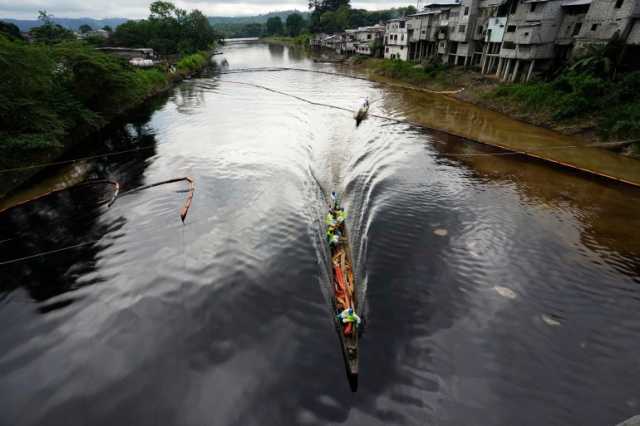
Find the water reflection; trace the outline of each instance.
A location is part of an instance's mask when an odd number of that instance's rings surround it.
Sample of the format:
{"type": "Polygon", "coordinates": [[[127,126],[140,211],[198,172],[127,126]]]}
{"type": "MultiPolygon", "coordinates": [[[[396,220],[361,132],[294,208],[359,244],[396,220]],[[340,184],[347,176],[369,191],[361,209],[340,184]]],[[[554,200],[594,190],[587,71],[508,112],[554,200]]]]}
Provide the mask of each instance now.
{"type": "Polygon", "coordinates": [[[272,58],[277,60],[282,58],[284,55],[285,50],[285,46],[277,44],[269,44],[268,47],[269,52],[272,58]]]}
{"type": "MultiPolygon", "coordinates": [[[[125,218],[117,214],[105,221],[106,202],[112,198],[114,188],[110,185],[98,184],[76,187],[39,198],[35,201],[19,205],[0,214],[0,262],[11,262],[17,259],[26,258],[0,267],[3,277],[1,290],[5,295],[21,287],[26,289],[33,300],[42,302],[59,295],[89,285],[98,284],[106,279],[95,273],[99,253],[109,245],[102,240],[108,234],[117,235],[118,230],[124,225],[125,218]]],[[[155,106],[151,105],[131,115],[130,122],[115,124],[97,136],[100,141],[91,148],[81,146],[70,154],[71,159],[97,155],[95,148],[99,148],[104,157],[66,167],[59,171],[46,171],[51,177],[28,191],[17,195],[9,202],[36,196],[47,191],[44,187],[52,179],[60,180],[64,184],[69,185],[86,180],[107,178],[119,182],[122,188],[140,186],[149,159],[155,155],[155,138],[148,125],[149,117],[155,106]],[[130,150],[138,146],[140,150],[130,150]],[[125,151],[122,155],[116,154],[125,151]]],[[[41,313],[69,305],[74,298],[39,306],[41,313]]]]}
{"type": "MultiPolygon", "coordinates": [[[[0,359],[0,411],[6,424],[329,424],[433,424],[446,425],[613,424],[635,413],[640,369],[633,357],[640,349],[640,298],[638,294],[639,194],[626,188],[500,153],[449,135],[370,117],[356,129],[351,112],[328,108],[225,79],[265,86],[318,102],[350,107],[364,96],[384,100],[373,105],[386,114],[412,118],[422,101],[366,81],[288,71],[209,76],[182,83],[155,111],[103,136],[109,150],[140,147],[139,151],[85,163],[82,175],[117,178],[125,189],[177,176],[192,175],[196,182],[195,201],[184,226],[178,220],[182,185],[145,191],[118,200],[111,209],[94,207],[96,194],[73,193],[47,200],[11,217],[11,228],[34,234],[15,251],[38,250],[90,236],[100,241],[43,265],[26,261],[0,271],[12,277],[0,307],[0,346],[8,349],[0,359]],[[343,192],[367,328],[361,343],[361,374],[357,393],[350,392],[332,322],[326,248],[322,223],[326,208],[323,192],[343,192]],[[33,301],[40,309],[59,308],[45,316],[35,312],[33,301]]],[[[327,70],[284,47],[274,53],[264,44],[227,45],[224,56],[236,68],[290,64],[327,70]]],[[[430,105],[445,124],[463,120],[455,108],[434,102],[430,105]]],[[[12,245],[2,247],[2,257],[14,256],[12,245]]]]}

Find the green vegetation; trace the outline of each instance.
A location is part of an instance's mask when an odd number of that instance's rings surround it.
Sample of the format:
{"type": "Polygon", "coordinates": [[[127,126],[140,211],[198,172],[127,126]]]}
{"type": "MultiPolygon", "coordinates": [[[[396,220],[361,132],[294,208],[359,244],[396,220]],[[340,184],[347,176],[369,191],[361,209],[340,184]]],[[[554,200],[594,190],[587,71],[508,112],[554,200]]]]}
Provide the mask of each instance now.
{"type": "Polygon", "coordinates": [[[34,28],[30,31],[35,42],[49,44],[53,44],[76,39],[74,33],[58,24],[55,24],[52,19],[53,17],[45,11],[39,11],[39,15],[38,19],[42,22],[41,26],[34,28]]]}
{"type": "Polygon", "coordinates": [[[0,35],[4,35],[6,37],[11,40],[22,40],[23,38],[18,27],[14,24],[0,21],[0,35]]]}
{"type": "Polygon", "coordinates": [[[309,0],[309,7],[312,11],[309,25],[311,32],[316,33],[322,32],[331,33],[342,31],[347,28],[354,28],[362,26],[370,26],[394,18],[417,12],[416,8],[412,6],[376,11],[369,11],[362,9],[352,9],[350,5],[350,0],[309,0]]]}
{"type": "Polygon", "coordinates": [[[548,114],[553,122],[561,123],[584,120],[595,123],[597,133],[604,139],[627,139],[640,137],[640,71],[628,73],[615,80],[609,80],[593,74],[579,72],[574,69],[568,69],[550,82],[541,81],[537,82],[501,85],[485,96],[491,100],[514,103],[524,110],[530,112],[543,111],[548,114]]]}
{"type": "Polygon", "coordinates": [[[301,34],[295,37],[283,36],[265,37],[263,40],[270,43],[282,44],[290,46],[304,47],[308,47],[310,44],[311,34],[305,33],[306,34],[301,34]]]}
{"type": "Polygon", "coordinates": [[[404,81],[417,85],[422,85],[426,82],[432,82],[435,80],[439,80],[443,81],[447,79],[449,75],[448,71],[450,67],[440,64],[432,64],[424,66],[397,60],[381,59],[377,60],[369,60],[369,66],[376,74],[404,81]]]}
{"type": "Polygon", "coordinates": [[[196,72],[201,69],[206,65],[207,61],[207,56],[202,53],[196,53],[184,57],[177,62],[176,68],[179,73],[183,73],[190,74],[196,72]]]}
{"type": "MultiPolygon", "coordinates": [[[[149,69],[134,68],[125,59],[100,52],[92,47],[90,41],[76,41],[72,32],[54,23],[51,16],[42,10],[39,17],[42,25],[31,30],[35,43],[31,44],[23,41],[15,25],[0,22],[0,151],[0,163],[4,166],[28,162],[33,156],[43,152],[52,157],[60,154],[71,140],[99,129],[120,113],[138,105],[151,96],[168,87],[170,80],[194,73],[207,65],[207,55],[199,51],[212,47],[216,37],[206,17],[199,11],[186,12],[167,2],[158,1],[151,4],[151,14],[148,20],[124,23],[114,34],[119,45],[133,47],[153,45],[160,48],[160,53],[185,53],[176,64],[176,74],[169,75],[162,66],[149,69]]],[[[80,30],[86,33],[92,28],[85,24],[80,30]]]]}
{"type": "Polygon", "coordinates": [[[111,41],[114,46],[135,47],[151,47],[158,53],[162,55],[183,54],[190,54],[212,48],[220,35],[213,30],[207,17],[200,10],[187,11],[176,7],[173,3],[164,1],[156,1],[150,5],[151,14],[147,20],[129,21],[118,26],[111,36],[111,41]]]}
{"type": "Polygon", "coordinates": [[[293,13],[288,16],[286,20],[286,27],[288,35],[292,37],[296,37],[301,34],[305,26],[305,21],[301,14],[293,13]]]}
{"type": "Polygon", "coordinates": [[[124,109],[140,103],[150,95],[166,87],[168,83],[166,73],[156,69],[143,70],[131,68],[126,61],[99,52],[80,42],[60,43],[52,46],[11,41],[0,35],[0,79],[0,149],[3,159],[39,150],[60,149],[69,135],[78,129],[89,131],[99,128],[124,109]]]}
{"type": "Polygon", "coordinates": [[[264,33],[264,25],[260,23],[241,24],[235,23],[219,23],[212,25],[214,29],[226,38],[237,38],[258,37],[262,37],[264,33]]]}
{"type": "Polygon", "coordinates": [[[284,35],[284,27],[281,18],[276,16],[268,19],[266,23],[266,35],[284,35]]]}

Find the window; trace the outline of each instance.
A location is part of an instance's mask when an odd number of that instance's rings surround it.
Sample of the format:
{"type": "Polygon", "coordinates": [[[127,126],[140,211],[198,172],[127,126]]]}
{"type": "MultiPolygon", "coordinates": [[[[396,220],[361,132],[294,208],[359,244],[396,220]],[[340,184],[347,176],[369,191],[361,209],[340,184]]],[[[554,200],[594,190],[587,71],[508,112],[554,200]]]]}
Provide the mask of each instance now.
{"type": "Polygon", "coordinates": [[[518,4],[518,0],[512,0],[510,12],[511,14],[515,14],[517,10],[518,4]]]}
{"type": "Polygon", "coordinates": [[[464,12],[464,16],[467,16],[469,13],[469,7],[465,7],[464,12]]]}
{"type": "Polygon", "coordinates": [[[502,47],[504,49],[513,49],[515,48],[515,44],[514,42],[510,42],[506,41],[508,42],[503,42],[502,47]]]}
{"type": "Polygon", "coordinates": [[[385,51],[386,51],[387,54],[389,52],[389,48],[387,46],[385,51]]]}
{"type": "Polygon", "coordinates": [[[572,36],[574,37],[578,35],[581,29],[582,23],[578,22],[579,23],[576,23],[573,29],[572,36]]]}
{"type": "Polygon", "coordinates": [[[466,29],[466,26],[464,25],[460,25],[458,30],[460,33],[464,33],[466,29]]]}
{"type": "Polygon", "coordinates": [[[525,32],[524,35],[524,37],[528,37],[529,36],[529,32],[525,32]]]}
{"type": "Polygon", "coordinates": [[[616,0],[615,7],[617,9],[621,8],[622,4],[623,6],[624,0],[616,0]]]}
{"type": "Polygon", "coordinates": [[[373,37],[372,36],[371,34],[367,34],[367,40],[369,40],[373,37]]]}
{"type": "Polygon", "coordinates": [[[404,34],[402,34],[401,37],[401,41],[404,41],[404,34]]]}
{"type": "Polygon", "coordinates": [[[592,24],[591,29],[591,31],[596,31],[598,27],[598,24],[592,24]]]}
{"type": "Polygon", "coordinates": [[[399,28],[405,28],[405,22],[403,21],[402,20],[399,24],[399,28]]]}
{"type": "Polygon", "coordinates": [[[537,4],[538,3],[531,3],[530,6],[530,12],[535,12],[537,4]]]}
{"type": "Polygon", "coordinates": [[[481,25],[477,27],[478,33],[478,34],[482,34],[483,30],[483,26],[481,25]]]}
{"type": "Polygon", "coordinates": [[[516,30],[516,25],[509,25],[507,28],[507,32],[509,33],[511,32],[515,32],[516,30]]]}

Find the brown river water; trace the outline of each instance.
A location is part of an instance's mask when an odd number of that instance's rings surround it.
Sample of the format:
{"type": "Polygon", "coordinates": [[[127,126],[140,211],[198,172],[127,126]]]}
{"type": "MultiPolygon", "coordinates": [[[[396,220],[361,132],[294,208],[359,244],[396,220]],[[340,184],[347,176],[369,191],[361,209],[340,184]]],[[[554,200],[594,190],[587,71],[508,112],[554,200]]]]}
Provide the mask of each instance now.
{"type": "MultiPolygon", "coordinates": [[[[494,136],[506,131],[525,139],[537,130],[501,117],[470,127],[464,105],[363,80],[294,70],[265,72],[211,73],[181,83],[166,97],[127,117],[68,154],[70,158],[113,154],[44,171],[40,181],[4,200],[4,205],[90,176],[117,179],[124,190],[178,176],[191,175],[197,184],[193,204],[184,225],[177,214],[186,196],[184,183],[163,186],[121,197],[109,208],[98,203],[108,195],[108,188],[68,190],[0,214],[0,425],[238,425],[339,424],[364,425],[612,425],[640,412],[640,190],[515,155],[435,130],[370,116],[356,129],[352,113],[325,105],[354,109],[365,95],[372,101],[371,113],[403,120],[434,120],[494,136]],[[357,393],[350,389],[332,320],[327,249],[323,239],[324,195],[334,189],[344,195],[366,327],[361,341],[360,374],[357,393]]],[[[215,60],[228,59],[228,70],[262,67],[288,67],[335,72],[334,65],[312,63],[302,51],[258,43],[229,43],[215,60]]]]}

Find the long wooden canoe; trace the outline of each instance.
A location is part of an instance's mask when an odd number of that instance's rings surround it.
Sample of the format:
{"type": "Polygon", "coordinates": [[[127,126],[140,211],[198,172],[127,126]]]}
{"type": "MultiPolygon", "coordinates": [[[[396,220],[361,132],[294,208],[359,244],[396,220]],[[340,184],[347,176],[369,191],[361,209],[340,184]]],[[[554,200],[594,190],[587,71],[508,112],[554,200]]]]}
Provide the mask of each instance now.
{"type": "MultiPolygon", "coordinates": [[[[355,377],[358,373],[358,322],[344,322],[340,314],[348,310],[357,317],[358,305],[356,286],[353,269],[352,255],[345,223],[343,221],[335,228],[340,234],[338,241],[330,245],[332,280],[334,319],[336,328],[340,341],[348,374],[355,377]]],[[[337,210],[333,207],[332,212],[337,210]]]]}

